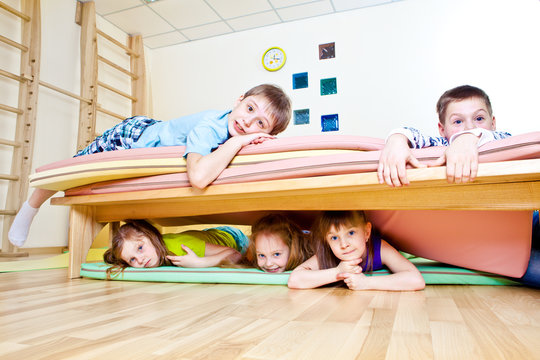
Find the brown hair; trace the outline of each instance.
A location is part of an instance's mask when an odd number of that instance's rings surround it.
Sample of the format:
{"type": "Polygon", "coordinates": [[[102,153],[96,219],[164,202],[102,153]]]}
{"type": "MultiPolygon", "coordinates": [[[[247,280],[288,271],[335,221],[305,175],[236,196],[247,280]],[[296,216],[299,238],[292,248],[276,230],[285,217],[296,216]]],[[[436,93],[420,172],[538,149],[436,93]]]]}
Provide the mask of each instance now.
{"type": "Polygon", "coordinates": [[[270,116],[272,116],[275,121],[274,127],[270,133],[272,135],[278,134],[284,131],[287,127],[291,117],[292,112],[291,107],[291,101],[284,91],[278,86],[270,84],[263,84],[252,88],[243,95],[244,99],[250,96],[260,95],[269,101],[270,109],[269,107],[270,116]]]}
{"type": "MultiPolygon", "coordinates": [[[[328,233],[333,226],[336,230],[344,226],[360,226],[364,227],[368,222],[364,212],[357,210],[351,211],[324,211],[315,221],[312,230],[312,237],[320,269],[327,269],[337,267],[341,260],[335,256],[326,238],[328,233]]],[[[373,245],[370,236],[366,244],[368,252],[367,261],[365,269],[370,273],[373,268],[373,245]]]]}
{"type": "Polygon", "coordinates": [[[246,253],[246,259],[249,264],[254,267],[258,267],[256,251],[256,240],[259,235],[264,234],[273,234],[279,236],[289,248],[289,258],[285,270],[292,270],[312,256],[313,252],[310,242],[309,236],[305,234],[299,226],[283,214],[277,213],[273,213],[262,217],[255,222],[252,227],[251,240],[246,253]]]}
{"type": "Polygon", "coordinates": [[[161,234],[153,225],[144,220],[126,220],[125,224],[121,226],[117,232],[113,237],[111,247],[104,252],[104,261],[109,264],[114,265],[106,269],[107,279],[111,279],[111,275],[115,276],[124,271],[125,268],[131,266],[121,258],[121,255],[125,241],[134,241],[139,237],[143,236],[147,237],[155,248],[159,261],[157,266],[168,265],[173,265],[166,257],[168,255],[173,255],[166,247],[161,234]]]}
{"type": "Polygon", "coordinates": [[[473,86],[467,85],[462,85],[449,90],[444,93],[439,99],[436,106],[436,110],[438,114],[439,118],[439,122],[444,125],[447,108],[451,102],[460,101],[471,98],[479,98],[483,100],[487,108],[490,118],[492,115],[492,108],[490,100],[488,96],[484,91],[479,88],[473,86]]]}

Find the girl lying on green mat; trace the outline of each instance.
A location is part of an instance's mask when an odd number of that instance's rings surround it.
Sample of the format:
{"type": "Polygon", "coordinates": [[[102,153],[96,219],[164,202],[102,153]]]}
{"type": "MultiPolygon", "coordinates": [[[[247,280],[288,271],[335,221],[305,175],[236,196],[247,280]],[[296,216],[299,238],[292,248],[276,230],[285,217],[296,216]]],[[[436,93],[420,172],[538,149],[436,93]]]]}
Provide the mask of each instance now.
{"type": "Polygon", "coordinates": [[[313,255],[308,237],[299,226],[282,214],[269,214],[256,221],[252,228],[252,242],[248,240],[247,236],[234,227],[224,226],[202,230],[190,230],[175,234],[162,234],[153,226],[144,220],[127,220],[113,237],[111,248],[104,253],[104,261],[114,266],[107,269],[107,277],[122,271],[127,267],[142,267],[175,266],[195,268],[211,267],[215,266],[232,267],[236,264],[240,266],[258,268],[266,272],[277,273],[292,270],[313,255]]]}
{"type": "Polygon", "coordinates": [[[154,226],[143,220],[127,220],[113,237],[111,248],[104,253],[104,261],[114,266],[107,269],[107,276],[120,272],[127,267],[156,267],[164,265],[196,268],[216,266],[224,262],[237,263],[245,252],[249,242],[247,236],[237,229],[229,226],[223,226],[201,230],[190,230],[175,234],[161,234],[154,226]]]}
{"type": "Polygon", "coordinates": [[[419,270],[393,247],[379,236],[372,231],[372,224],[367,220],[364,211],[352,210],[354,211],[325,211],[314,221],[312,239],[316,250],[316,254],[297,267],[291,274],[288,280],[288,288],[307,289],[343,281],[350,290],[420,290],[425,288],[425,282],[419,270]],[[392,272],[388,275],[375,277],[365,276],[364,272],[370,273],[375,270],[379,270],[386,266],[392,272]]]}

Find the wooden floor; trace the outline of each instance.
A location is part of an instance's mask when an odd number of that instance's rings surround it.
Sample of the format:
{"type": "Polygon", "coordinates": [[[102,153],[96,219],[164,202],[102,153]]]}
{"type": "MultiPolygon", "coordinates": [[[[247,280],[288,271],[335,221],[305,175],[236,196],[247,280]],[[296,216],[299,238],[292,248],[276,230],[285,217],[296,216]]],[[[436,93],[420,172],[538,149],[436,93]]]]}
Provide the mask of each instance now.
{"type": "Polygon", "coordinates": [[[67,280],[67,271],[63,269],[0,273],[0,359],[211,359],[504,359],[540,359],[540,291],[528,288],[505,286],[430,286],[420,292],[356,292],[341,288],[328,288],[309,290],[290,290],[284,286],[183,284],[106,281],[86,279],[67,280]]]}

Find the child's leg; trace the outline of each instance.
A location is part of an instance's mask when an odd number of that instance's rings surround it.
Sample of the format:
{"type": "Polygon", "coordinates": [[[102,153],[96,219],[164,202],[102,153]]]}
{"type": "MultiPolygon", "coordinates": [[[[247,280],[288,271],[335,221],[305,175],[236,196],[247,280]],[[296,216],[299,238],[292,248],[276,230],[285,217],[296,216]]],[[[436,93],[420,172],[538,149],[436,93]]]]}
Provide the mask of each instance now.
{"type": "Polygon", "coordinates": [[[139,139],[145,129],[159,121],[143,116],[135,116],[125,120],[111,128],[107,130],[101,135],[95,138],[93,142],[83,149],[78,152],[74,157],[102,152],[126,149],[130,149],[135,142],[139,139]]]}
{"type": "Polygon", "coordinates": [[[22,246],[27,238],[30,226],[41,205],[56,193],[56,191],[37,188],[34,191],[28,200],[22,205],[13,222],[8,233],[9,242],[18,247],[22,246]]]}
{"type": "MultiPolygon", "coordinates": [[[[125,120],[112,128],[107,130],[84,149],[78,152],[75,156],[78,156],[120,149],[130,149],[133,142],[137,141],[144,130],[158,121],[144,116],[135,116],[125,120]]],[[[32,194],[28,200],[22,205],[13,222],[8,233],[8,238],[12,244],[18,247],[22,246],[27,238],[30,227],[34,217],[37,213],[39,208],[42,204],[56,193],[56,191],[41,189],[37,188],[32,194]]]]}

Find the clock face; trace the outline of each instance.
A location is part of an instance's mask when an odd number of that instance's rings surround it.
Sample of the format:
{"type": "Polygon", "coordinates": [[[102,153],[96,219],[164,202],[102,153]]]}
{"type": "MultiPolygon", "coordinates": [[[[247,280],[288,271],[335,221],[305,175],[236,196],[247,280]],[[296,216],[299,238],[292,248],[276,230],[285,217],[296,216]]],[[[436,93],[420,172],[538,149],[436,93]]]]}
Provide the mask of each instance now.
{"type": "Polygon", "coordinates": [[[262,61],[264,68],[269,71],[276,71],[282,68],[285,63],[286,59],[285,52],[281,48],[277,47],[272,47],[265,52],[263,56],[262,61]]]}

